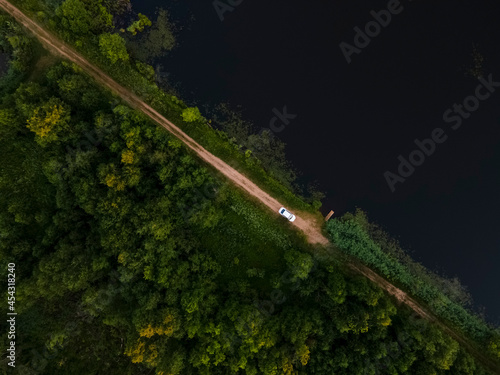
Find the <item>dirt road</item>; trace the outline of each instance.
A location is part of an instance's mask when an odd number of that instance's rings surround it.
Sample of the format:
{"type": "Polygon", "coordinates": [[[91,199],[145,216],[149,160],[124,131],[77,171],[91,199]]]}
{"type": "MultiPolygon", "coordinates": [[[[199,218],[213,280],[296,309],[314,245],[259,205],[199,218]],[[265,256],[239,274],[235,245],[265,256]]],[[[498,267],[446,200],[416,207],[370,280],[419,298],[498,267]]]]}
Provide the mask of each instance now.
{"type": "MultiPolygon", "coordinates": [[[[278,211],[283,205],[274,198],[260,188],[248,178],[205,149],[175,125],[164,117],[132,92],[115,81],[101,70],[92,64],[72,48],[47,31],[6,0],[0,0],[0,6],[4,9],[19,22],[32,32],[49,51],[79,65],[85,72],[91,76],[103,86],[120,96],[131,107],[143,112],[154,121],[165,128],[183,142],[204,161],[211,165],[236,185],[261,202],[278,215],[278,211]]],[[[321,229],[314,221],[308,221],[296,215],[297,219],[292,224],[305,233],[310,243],[329,244],[328,239],[322,234],[321,229]]]]}
{"type": "MultiPolygon", "coordinates": [[[[180,129],[147,104],[131,91],[119,84],[101,70],[89,62],[72,48],[47,31],[6,0],[0,0],[0,6],[38,38],[43,45],[51,52],[77,64],[100,84],[118,95],[133,108],[141,111],[157,123],[165,128],[183,142],[201,159],[212,166],[225,176],[237,186],[268,207],[277,215],[282,204],[261,189],[248,178],[220,159],[210,153],[180,129]]],[[[494,362],[469,343],[467,339],[443,323],[435,316],[404,292],[393,285],[369,268],[363,265],[351,263],[350,268],[368,278],[406,305],[423,317],[436,323],[444,331],[465,347],[481,363],[494,374],[500,374],[498,367],[494,362]]],[[[329,241],[322,233],[319,225],[314,219],[302,218],[297,215],[297,219],[292,224],[304,232],[311,243],[317,243],[328,246],[329,241]]]]}

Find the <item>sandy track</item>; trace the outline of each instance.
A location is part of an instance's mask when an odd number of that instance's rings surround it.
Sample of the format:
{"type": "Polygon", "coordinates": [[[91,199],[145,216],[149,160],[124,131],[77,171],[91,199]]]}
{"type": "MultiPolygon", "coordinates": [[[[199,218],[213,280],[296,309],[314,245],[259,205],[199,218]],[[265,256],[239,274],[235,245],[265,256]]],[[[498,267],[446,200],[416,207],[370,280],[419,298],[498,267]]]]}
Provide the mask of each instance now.
{"type": "Polygon", "coordinates": [[[369,268],[360,264],[348,263],[349,267],[356,272],[365,276],[393,296],[398,300],[410,308],[422,317],[436,324],[441,330],[459,343],[486,369],[492,374],[500,374],[500,368],[498,364],[489,357],[475,347],[468,338],[452,329],[405,292],[398,288],[369,268]]]}
{"type": "MultiPolygon", "coordinates": [[[[0,7],[31,31],[49,51],[77,64],[100,84],[117,94],[132,107],[143,112],[155,122],[162,126],[182,141],[205,162],[211,165],[236,185],[267,206],[277,215],[282,204],[261,189],[248,178],[220,159],[210,153],[180,129],[147,104],[131,91],[119,84],[101,70],[89,62],[80,54],[43,28],[6,0],[0,0],[0,7]]],[[[497,364],[469,343],[468,339],[456,332],[441,321],[402,290],[398,288],[366,266],[359,264],[350,263],[349,267],[355,272],[365,276],[425,319],[435,322],[441,329],[461,344],[486,368],[493,374],[500,374],[500,371],[497,364]]],[[[322,234],[321,229],[313,219],[307,221],[298,216],[295,222],[291,223],[304,232],[310,242],[325,245],[329,244],[328,239],[322,234]]]]}
{"type": "MultiPolygon", "coordinates": [[[[260,188],[248,178],[206,150],[174,124],[168,120],[128,89],[118,83],[101,70],[92,64],[72,48],[47,31],[6,0],[0,0],[0,6],[4,9],[19,22],[32,32],[49,51],[77,64],[88,74],[102,85],[118,95],[133,108],[141,111],[157,123],[165,128],[188,146],[202,160],[211,165],[236,185],[261,202],[278,215],[278,211],[283,205],[274,198],[260,188]]],[[[305,220],[296,215],[297,219],[292,224],[305,233],[309,242],[327,245],[329,242],[315,222],[305,220]]]]}

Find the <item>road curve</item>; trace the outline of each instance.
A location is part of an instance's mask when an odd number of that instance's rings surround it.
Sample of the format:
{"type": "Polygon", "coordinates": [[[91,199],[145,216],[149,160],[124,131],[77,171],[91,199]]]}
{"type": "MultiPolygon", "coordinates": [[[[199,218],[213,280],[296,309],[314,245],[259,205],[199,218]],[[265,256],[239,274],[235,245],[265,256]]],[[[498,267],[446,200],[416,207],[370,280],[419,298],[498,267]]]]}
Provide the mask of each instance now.
{"type": "MultiPolygon", "coordinates": [[[[103,86],[120,96],[129,106],[142,112],[155,122],[165,128],[184,143],[201,159],[211,165],[241,189],[261,202],[277,215],[279,208],[284,205],[264,191],[244,175],[233,168],[219,158],[210,153],[175,125],[164,117],[131,91],[118,83],[101,70],[87,60],[80,54],[57,37],[47,31],[6,0],[0,0],[0,6],[38,38],[43,45],[51,52],[77,64],[89,75],[103,86]]],[[[303,232],[310,243],[317,243],[326,245],[330,242],[322,233],[320,228],[313,220],[307,220],[296,215],[297,219],[292,224],[303,232]]]]}
{"type": "MultiPolygon", "coordinates": [[[[0,6],[38,38],[43,45],[51,52],[77,64],[100,84],[117,94],[132,107],[144,113],[154,121],[165,128],[184,143],[204,161],[214,167],[236,185],[271,209],[276,215],[282,204],[258,187],[255,183],[220,159],[210,153],[190,137],[128,89],[119,84],[101,70],[89,62],[72,48],[47,31],[6,0],[0,0],[0,6]]],[[[362,274],[421,316],[435,323],[445,332],[465,347],[479,362],[493,374],[500,374],[498,364],[471,345],[468,339],[442,322],[433,314],[406,293],[364,265],[349,263],[348,265],[354,272],[362,274]]],[[[298,217],[292,224],[305,233],[310,243],[329,244],[328,239],[322,234],[321,229],[313,220],[308,220],[298,217]]]]}

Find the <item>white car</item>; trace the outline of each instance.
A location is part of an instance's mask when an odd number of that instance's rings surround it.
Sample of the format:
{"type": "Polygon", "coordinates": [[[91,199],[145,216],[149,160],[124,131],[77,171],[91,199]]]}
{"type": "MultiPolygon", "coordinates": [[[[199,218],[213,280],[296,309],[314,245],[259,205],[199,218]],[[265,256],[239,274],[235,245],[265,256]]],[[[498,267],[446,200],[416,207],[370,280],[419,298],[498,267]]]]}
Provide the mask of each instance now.
{"type": "Polygon", "coordinates": [[[291,222],[295,221],[296,217],[296,216],[283,207],[282,206],[279,210],[279,212],[282,216],[286,218],[291,222]]]}

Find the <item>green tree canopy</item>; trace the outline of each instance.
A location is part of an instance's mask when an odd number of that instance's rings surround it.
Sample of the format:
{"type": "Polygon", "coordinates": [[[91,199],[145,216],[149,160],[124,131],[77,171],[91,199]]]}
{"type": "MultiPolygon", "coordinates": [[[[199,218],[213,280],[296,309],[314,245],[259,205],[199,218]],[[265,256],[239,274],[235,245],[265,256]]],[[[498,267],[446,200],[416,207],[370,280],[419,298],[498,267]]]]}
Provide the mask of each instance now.
{"type": "Polygon", "coordinates": [[[152,24],[148,17],[140,13],[138,15],[139,19],[138,20],[133,22],[127,29],[132,35],[137,35],[138,32],[142,32],[146,26],[151,26],[152,24]]]}
{"type": "Polygon", "coordinates": [[[182,115],[183,120],[189,123],[199,121],[203,119],[203,117],[197,107],[190,107],[183,110],[182,115]]]}
{"type": "Polygon", "coordinates": [[[99,44],[102,55],[104,56],[113,64],[120,60],[125,61],[129,61],[129,56],[126,47],[125,40],[121,36],[117,34],[112,34],[107,33],[99,35],[99,44]]]}
{"type": "Polygon", "coordinates": [[[56,13],[59,17],[62,25],[64,27],[76,35],[83,35],[88,33],[92,24],[92,19],[91,15],[87,10],[84,3],[79,0],[66,0],[57,8],[56,13]]]}
{"type": "Polygon", "coordinates": [[[27,122],[28,129],[35,133],[37,142],[43,146],[58,140],[61,133],[68,129],[70,117],[69,107],[57,98],[51,98],[49,101],[36,108],[27,122]]]}

